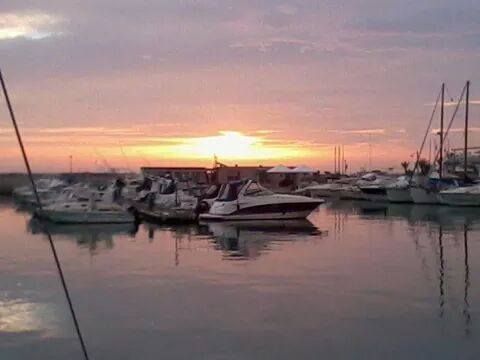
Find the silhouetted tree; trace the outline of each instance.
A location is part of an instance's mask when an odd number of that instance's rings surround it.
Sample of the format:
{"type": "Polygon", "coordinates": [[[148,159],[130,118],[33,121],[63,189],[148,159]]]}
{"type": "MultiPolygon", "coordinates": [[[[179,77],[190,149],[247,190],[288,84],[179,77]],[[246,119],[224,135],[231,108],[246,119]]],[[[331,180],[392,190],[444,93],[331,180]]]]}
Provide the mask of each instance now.
{"type": "Polygon", "coordinates": [[[418,163],[418,165],[420,169],[420,173],[425,176],[429,174],[431,169],[431,164],[425,159],[420,159],[418,163]]]}
{"type": "Polygon", "coordinates": [[[409,162],[405,161],[401,163],[401,165],[403,169],[405,174],[408,174],[408,168],[410,164],[409,162]]]}

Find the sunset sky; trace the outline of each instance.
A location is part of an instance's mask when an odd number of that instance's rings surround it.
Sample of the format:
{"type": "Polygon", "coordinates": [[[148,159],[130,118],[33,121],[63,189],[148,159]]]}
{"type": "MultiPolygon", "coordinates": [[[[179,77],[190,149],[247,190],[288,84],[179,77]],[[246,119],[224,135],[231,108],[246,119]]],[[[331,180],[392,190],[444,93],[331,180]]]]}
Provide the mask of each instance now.
{"type": "MultiPolygon", "coordinates": [[[[35,171],[66,171],[72,154],[75,170],[99,171],[107,166],[137,169],[142,165],[184,165],[211,166],[214,153],[225,164],[274,165],[306,164],[324,170],[332,170],[333,145],[345,144],[345,156],[352,170],[368,165],[368,149],[371,142],[373,165],[378,168],[396,166],[411,155],[419,145],[442,81],[447,82],[448,96],[457,99],[465,81],[471,79],[471,144],[480,145],[479,93],[480,81],[480,0],[396,0],[254,1],[212,0],[156,1],[152,0],[16,1],[0,2],[0,62],[35,171]]],[[[2,98],[0,114],[0,171],[23,170],[23,165],[2,98]]],[[[463,108],[450,141],[452,147],[461,146],[463,108]]],[[[453,107],[448,106],[447,118],[453,107]]]]}

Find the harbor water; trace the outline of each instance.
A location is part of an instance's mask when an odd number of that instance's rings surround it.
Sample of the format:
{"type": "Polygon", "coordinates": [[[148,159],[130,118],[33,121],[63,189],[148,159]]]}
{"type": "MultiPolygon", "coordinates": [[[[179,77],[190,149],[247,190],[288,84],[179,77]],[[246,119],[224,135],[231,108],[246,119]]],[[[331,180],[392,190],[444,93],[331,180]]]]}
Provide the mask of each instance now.
{"type": "Polygon", "coordinates": [[[0,206],[0,359],[83,359],[44,231],[49,230],[56,244],[91,359],[476,359],[480,358],[480,210],[444,207],[344,202],[324,204],[305,221],[224,223],[178,226],[139,225],[51,226],[32,221],[29,213],[17,210],[7,198],[0,206]]]}

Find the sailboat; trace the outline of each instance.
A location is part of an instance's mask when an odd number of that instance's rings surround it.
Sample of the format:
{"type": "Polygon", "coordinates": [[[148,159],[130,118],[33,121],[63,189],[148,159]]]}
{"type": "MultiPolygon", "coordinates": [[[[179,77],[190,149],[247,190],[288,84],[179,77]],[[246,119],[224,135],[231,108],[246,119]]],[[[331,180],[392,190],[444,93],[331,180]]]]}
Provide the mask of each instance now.
{"type": "Polygon", "coordinates": [[[443,145],[451,125],[460,105],[464,95],[466,95],[465,128],[465,173],[467,168],[468,115],[469,89],[470,82],[467,81],[453,114],[446,132],[444,132],[444,125],[443,121],[444,117],[444,98],[445,84],[442,84],[441,99],[440,137],[439,162],[439,168],[438,177],[431,175],[425,183],[415,186],[410,187],[410,193],[414,203],[421,204],[439,204],[443,203],[439,195],[440,192],[458,187],[457,179],[444,177],[443,170],[443,145]]]}

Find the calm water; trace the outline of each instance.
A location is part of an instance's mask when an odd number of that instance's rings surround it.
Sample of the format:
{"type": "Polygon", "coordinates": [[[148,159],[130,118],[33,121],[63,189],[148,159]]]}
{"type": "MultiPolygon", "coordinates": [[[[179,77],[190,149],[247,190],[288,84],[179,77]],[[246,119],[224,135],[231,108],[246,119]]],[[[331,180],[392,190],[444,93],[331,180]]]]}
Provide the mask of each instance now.
{"type": "MultiPolygon", "coordinates": [[[[127,226],[102,227],[60,226],[50,228],[60,255],[92,359],[387,359],[480,359],[480,272],[480,211],[436,207],[399,205],[384,207],[339,203],[326,205],[304,222],[198,226],[169,228],[142,225],[137,229],[127,226]]],[[[82,359],[45,236],[37,223],[31,222],[27,213],[16,211],[8,201],[2,201],[0,209],[0,359],[82,359]]]]}

